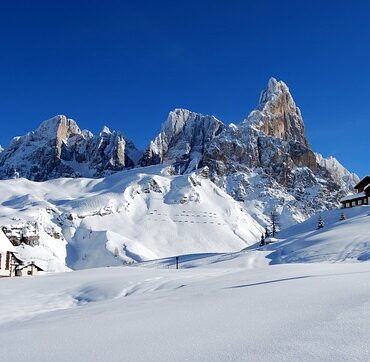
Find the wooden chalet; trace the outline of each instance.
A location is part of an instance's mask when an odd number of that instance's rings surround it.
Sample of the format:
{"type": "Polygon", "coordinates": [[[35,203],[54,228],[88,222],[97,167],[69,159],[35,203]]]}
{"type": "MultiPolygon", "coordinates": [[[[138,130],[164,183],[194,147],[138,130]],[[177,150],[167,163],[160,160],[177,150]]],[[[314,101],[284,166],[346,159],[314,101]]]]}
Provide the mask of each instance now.
{"type": "Polygon", "coordinates": [[[16,267],[22,263],[20,259],[16,255],[16,250],[10,241],[4,233],[0,227],[0,277],[8,277],[15,276],[16,267]]]}
{"type": "Polygon", "coordinates": [[[341,203],[343,208],[348,208],[361,205],[370,205],[370,175],[369,175],[367,176],[366,176],[354,187],[357,191],[357,193],[345,197],[340,200],[341,203]]]}
{"type": "Polygon", "coordinates": [[[15,276],[30,276],[35,275],[41,271],[45,271],[42,268],[33,261],[32,262],[27,264],[23,264],[16,266],[15,272],[15,276]]]}
{"type": "Polygon", "coordinates": [[[3,231],[2,231],[0,227],[0,277],[8,277],[21,276],[34,275],[44,270],[33,261],[29,263],[26,263],[17,256],[17,253],[15,248],[3,231]]]}

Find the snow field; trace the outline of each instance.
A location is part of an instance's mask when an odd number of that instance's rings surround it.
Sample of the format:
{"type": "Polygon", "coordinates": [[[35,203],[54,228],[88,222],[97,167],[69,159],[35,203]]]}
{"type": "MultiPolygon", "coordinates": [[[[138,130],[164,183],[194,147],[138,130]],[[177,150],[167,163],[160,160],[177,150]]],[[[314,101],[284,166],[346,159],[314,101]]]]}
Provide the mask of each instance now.
{"type": "Polygon", "coordinates": [[[74,269],[120,265],[127,262],[149,260],[182,254],[212,252],[234,252],[254,243],[258,240],[263,229],[238,203],[209,180],[195,173],[188,175],[168,175],[166,166],[155,166],[123,172],[101,179],[60,179],[37,183],[22,179],[0,181],[0,225],[27,230],[36,222],[36,226],[32,226],[39,237],[39,247],[19,247],[18,251],[24,259],[35,260],[43,263],[47,271],[60,271],[74,269]],[[58,233],[58,239],[53,238],[58,233]]]}
{"type": "Polygon", "coordinates": [[[254,269],[242,268],[235,257],[235,268],[230,260],[225,267],[208,268],[206,261],[201,268],[174,270],[134,267],[120,267],[102,268],[30,278],[0,280],[1,326],[0,337],[4,359],[11,361],[36,359],[40,361],[57,361],[78,360],[83,361],[124,360],[147,361],[191,360],[208,361],[279,361],[366,360],[369,350],[368,340],[370,309],[370,263],[344,264],[292,264],[261,267],[254,269]]]}
{"type": "Polygon", "coordinates": [[[146,261],[135,265],[98,268],[33,277],[0,279],[0,344],[4,360],[11,361],[27,360],[48,361],[120,361],[124,360],[143,361],[293,361],[367,361],[370,350],[369,336],[370,300],[370,264],[365,257],[369,238],[370,207],[365,206],[343,211],[347,219],[339,222],[341,209],[321,214],[326,224],[323,229],[316,230],[317,217],[286,230],[279,235],[281,241],[263,248],[254,245],[238,252],[190,254],[180,256],[180,270],[175,270],[175,257],[146,261]]]}

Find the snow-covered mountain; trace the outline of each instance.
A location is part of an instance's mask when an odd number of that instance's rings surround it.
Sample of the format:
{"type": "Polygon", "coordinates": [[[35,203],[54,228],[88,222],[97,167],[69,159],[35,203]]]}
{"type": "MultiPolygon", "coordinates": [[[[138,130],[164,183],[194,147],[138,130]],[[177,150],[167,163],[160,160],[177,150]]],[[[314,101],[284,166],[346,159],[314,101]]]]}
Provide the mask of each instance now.
{"type": "Polygon", "coordinates": [[[61,177],[99,177],[134,166],[141,154],[131,142],[118,132],[112,132],[105,126],[99,136],[95,136],[89,131],[80,129],[75,121],[63,115],[59,115],[43,122],[35,131],[13,139],[9,147],[0,153],[0,178],[4,179],[22,177],[32,180],[39,181],[61,177]]]}
{"type": "Polygon", "coordinates": [[[64,116],[57,116],[44,122],[34,131],[23,136],[14,138],[9,147],[0,152],[0,179],[9,179],[0,181],[0,224],[24,258],[43,260],[47,270],[64,270],[68,267],[82,268],[159,258],[182,253],[236,251],[258,240],[272,210],[278,212],[280,226],[284,228],[305,220],[316,213],[337,207],[341,197],[351,191],[358,178],[332,157],[326,159],[312,150],[304,132],[303,118],[285,83],[271,78],[266,89],[261,94],[258,106],[239,124],[226,125],[215,117],[180,109],[170,112],[159,133],[150,143],[144,155],[119,132],[111,132],[106,126],[98,136],[79,128],[76,122],[64,116]]]}
{"type": "Polygon", "coordinates": [[[197,167],[208,166],[212,180],[237,200],[242,201],[250,213],[262,223],[266,223],[266,217],[274,208],[281,216],[281,224],[287,226],[302,221],[319,211],[329,209],[338,206],[340,198],[351,190],[358,179],[356,175],[349,172],[334,158],[325,159],[313,152],[304,133],[304,123],[301,114],[284,82],[271,78],[266,89],[261,94],[258,106],[238,125],[233,124],[226,126],[212,116],[205,116],[182,110],[171,112],[160,133],[150,144],[145,154],[145,164],[150,160],[149,164],[164,162],[170,163],[182,172],[190,172],[197,167]],[[170,142],[162,143],[163,139],[170,139],[170,142]],[[208,136],[202,139],[199,134],[208,136]]]}
{"type": "Polygon", "coordinates": [[[102,179],[88,179],[84,178],[72,179],[61,178],[44,182],[33,182],[23,178],[0,181],[0,223],[5,233],[17,248],[20,258],[27,260],[35,260],[48,271],[62,271],[70,267],[74,269],[112,265],[121,265],[128,262],[161,258],[166,256],[190,253],[219,252],[236,251],[254,243],[260,238],[263,228],[233,199],[208,179],[205,170],[185,175],[174,175],[172,167],[153,166],[120,172],[102,179]]]}
{"type": "Polygon", "coordinates": [[[173,164],[179,173],[186,173],[197,169],[202,160],[205,151],[213,138],[220,134],[224,127],[223,123],[213,116],[206,116],[183,109],[176,109],[170,112],[166,121],[162,126],[161,132],[155,139],[151,141],[140,163],[143,166],[151,165],[161,163],[169,163],[173,164]]]}

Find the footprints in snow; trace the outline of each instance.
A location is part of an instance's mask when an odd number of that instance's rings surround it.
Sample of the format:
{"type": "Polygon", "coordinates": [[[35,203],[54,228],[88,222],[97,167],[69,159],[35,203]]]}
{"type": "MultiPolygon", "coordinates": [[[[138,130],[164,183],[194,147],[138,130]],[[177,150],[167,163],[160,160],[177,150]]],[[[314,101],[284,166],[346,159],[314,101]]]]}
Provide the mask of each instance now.
{"type": "Polygon", "coordinates": [[[226,223],[221,222],[218,215],[214,212],[202,211],[194,212],[196,211],[188,211],[184,210],[180,213],[175,214],[173,220],[168,214],[160,213],[155,209],[146,214],[149,216],[148,220],[153,220],[157,222],[166,222],[171,221],[177,223],[184,224],[188,223],[189,224],[210,224],[214,226],[217,225],[219,226],[226,225],[226,223]],[[167,217],[167,219],[163,219],[163,217],[167,217]]]}

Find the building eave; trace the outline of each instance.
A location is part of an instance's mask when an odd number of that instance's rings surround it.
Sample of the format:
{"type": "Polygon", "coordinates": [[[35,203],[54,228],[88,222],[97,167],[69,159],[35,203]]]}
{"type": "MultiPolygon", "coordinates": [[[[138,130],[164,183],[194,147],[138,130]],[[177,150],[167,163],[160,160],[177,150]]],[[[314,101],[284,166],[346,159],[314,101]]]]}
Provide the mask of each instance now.
{"type": "Polygon", "coordinates": [[[356,189],[358,189],[363,182],[368,179],[369,181],[369,186],[370,184],[370,175],[368,175],[366,176],[357,183],[354,187],[356,189]]]}

